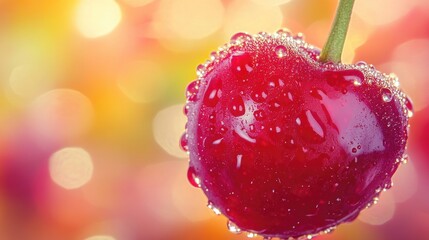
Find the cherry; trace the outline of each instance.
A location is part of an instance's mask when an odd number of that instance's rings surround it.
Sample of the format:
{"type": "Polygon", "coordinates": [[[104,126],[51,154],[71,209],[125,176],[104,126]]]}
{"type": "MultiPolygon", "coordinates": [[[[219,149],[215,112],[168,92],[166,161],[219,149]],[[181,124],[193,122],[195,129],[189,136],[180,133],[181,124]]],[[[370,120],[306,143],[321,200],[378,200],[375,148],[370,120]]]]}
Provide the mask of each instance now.
{"type": "Polygon", "coordinates": [[[409,98],[399,89],[396,76],[379,73],[374,67],[363,62],[348,64],[321,61],[326,53],[304,42],[301,34],[294,36],[285,29],[273,34],[261,33],[254,36],[242,33],[234,35],[230,43],[220,49],[207,64],[198,67],[199,79],[188,85],[186,112],[188,119],[186,132],[181,140],[181,147],[190,153],[189,181],[196,187],[201,187],[209,200],[209,207],[218,214],[222,213],[229,219],[228,228],[234,232],[246,231],[266,237],[278,237],[283,238],[309,236],[322,232],[328,232],[341,223],[354,220],[361,210],[369,206],[376,200],[382,189],[390,188],[392,176],[403,158],[408,134],[408,121],[412,108],[409,98]]]}

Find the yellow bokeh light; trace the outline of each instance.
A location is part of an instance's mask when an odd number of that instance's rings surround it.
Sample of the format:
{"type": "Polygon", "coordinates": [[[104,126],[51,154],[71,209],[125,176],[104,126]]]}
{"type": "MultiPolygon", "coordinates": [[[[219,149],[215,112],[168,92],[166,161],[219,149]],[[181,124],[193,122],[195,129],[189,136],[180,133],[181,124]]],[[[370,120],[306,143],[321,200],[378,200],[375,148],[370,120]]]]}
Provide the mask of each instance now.
{"type": "Polygon", "coordinates": [[[93,172],[93,165],[91,157],[88,152],[81,148],[69,147],[71,148],[64,148],[52,154],[49,161],[49,170],[51,178],[56,184],[66,189],[74,189],[79,188],[86,184],[92,178],[93,172]]]}
{"type": "Polygon", "coordinates": [[[37,66],[25,65],[21,65],[14,68],[11,73],[9,79],[9,84],[11,89],[13,93],[21,97],[31,98],[50,88],[54,83],[56,79],[55,73],[51,69],[47,69],[37,66]]]}
{"type": "Polygon", "coordinates": [[[218,30],[221,26],[223,22],[224,10],[223,3],[219,0],[164,0],[160,3],[159,10],[155,16],[154,27],[159,33],[162,38],[172,38],[177,37],[183,39],[200,39],[208,36],[218,30]]]}
{"type": "Polygon", "coordinates": [[[243,32],[256,33],[262,31],[273,32],[281,28],[283,19],[283,15],[281,9],[277,6],[260,5],[250,2],[241,0],[237,0],[230,4],[226,14],[226,21],[224,29],[226,34],[228,38],[237,32],[243,32]]]}
{"type": "Polygon", "coordinates": [[[368,224],[373,225],[381,225],[387,222],[393,218],[395,212],[395,208],[396,208],[394,199],[392,193],[389,191],[382,193],[378,202],[378,203],[372,206],[368,209],[363,210],[360,214],[358,218],[361,221],[368,224]]]}
{"type": "Polygon", "coordinates": [[[123,93],[131,100],[135,102],[142,103],[149,102],[157,99],[160,95],[165,87],[166,82],[165,69],[159,64],[155,62],[148,60],[144,60],[142,61],[138,61],[128,64],[128,66],[125,70],[117,80],[118,86],[123,93]]]}
{"type": "Polygon", "coordinates": [[[420,0],[398,0],[393,2],[388,0],[365,0],[363,1],[356,1],[354,8],[354,13],[364,20],[367,23],[373,25],[382,25],[391,23],[399,19],[407,14],[411,10],[418,5],[420,0]]]}
{"type": "Polygon", "coordinates": [[[183,105],[174,105],[160,111],[155,117],[153,121],[153,131],[156,142],[167,152],[171,155],[177,157],[181,158],[185,158],[189,156],[183,151],[179,147],[179,143],[181,136],[184,132],[184,128],[187,120],[183,113],[183,105]]]}
{"type": "Polygon", "coordinates": [[[355,55],[356,49],[361,46],[367,41],[369,36],[371,35],[375,28],[371,25],[369,25],[356,15],[351,21],[349,29],[347,35],[346,41],[344,47],[342,58],[342,62],[347,63],[353,63],[355,55]]]}
{"type": "Polygon", "coordinates": [[[117,2],[113,0],[81,0],[77,8],[75,23],[76,23],[76,26],[83,36],[90,38],[95,38],[103,36],[108,34],[114,30],[116,26],[120,23],[122,16],[121,10],[117,2]]]}

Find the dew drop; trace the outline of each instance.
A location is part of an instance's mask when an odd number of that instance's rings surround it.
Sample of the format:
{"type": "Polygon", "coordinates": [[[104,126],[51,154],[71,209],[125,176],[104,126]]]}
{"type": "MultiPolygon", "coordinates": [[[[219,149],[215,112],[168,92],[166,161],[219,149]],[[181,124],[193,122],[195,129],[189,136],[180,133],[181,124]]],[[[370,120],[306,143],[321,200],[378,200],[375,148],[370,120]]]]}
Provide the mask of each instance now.
{"type": "Polygon", "coordinates": [[[357,149],[356,148],[352,148],[352,153],[356,153],[357,151],[357,149]]]}
{"type": "Polygon", "coordinates": [[[410,119],[414,114],[413,104],[411,100],[408,96],[407,96],[405,100],[405,105],[407,109],[407,115],[410,119]]]}
{"type": "Polygon", "coordinates": [[[280,45],[276,47],[275,48],[275,52],[278,57],[281,58],[285,57],[287,54],[287,48],[285,46],[281,45],[280,45]]]}
{"type": "Polygon", "coordinates": [[[262,110],[257,110],[254,112],[254,116],[256,120],[260,121],[264,120],[266,116],[264,111],[262,110]]]}
{"type": "Polygon", "coordinates": [[[242,116],[245,112],[245,106],[243,100],[240,96],[236,96],[238,97],[233,97],[230,104],[229,109],[232,115],[236,117],[242,116]]]}
{"type": "Polygon", "coordinates": [[[234,223],[232,221],[228,221],[227,224],[228,230],[232,233],[236,234],[240,234],[241,233],[241,229],[234,223]]]}
{"type": "Polygon", "coordinates": [[[246,52],[239,52],[241,51],[233,53],[230,60],[232,70],[235,75],[239,78],[245,78],[253,71],[253,67],[252,58],[250,54],[246,52]]]}
{"type": "Polygon", "coordinates": [[[190,105],[186,104],[183,109],[183,113],[186,115],[188,115],[190,109],[190,105]]]}
{"type": "Polygon", "coordinates": [[[218,102],[222,95],[222,89],[221,91],[222,86],[222,82],[221,79],[217,78],[213,78],[210,82],[206,90],[204,97],[203,103],[210,107],[214,107],[218,102]]]}
{"type": "Polygon", "coordinates": [[[234,41],[238,41],[251,38],[251,35],[248,34],[243,32],[239,32],[235,34],[231,37],[231,39],[229,40],[234,41]]]}
{"type": "Polygon", "coordinates": [[[216,121],[216,117],[215,113],[211,113],[209,117],[209,121],[211,122],[215,122],[216,121]]]}
{"type": "Polygon", "coordinates": [[[337,227],[331,227],[323,231],[324,234],[329,234],[333,232],[336,228],[337,227]]]}
{"type": "Polygon", "coordinates": [[[375,191],[376,194],[380,193],[383,189],[382,187],[378,187],[375,191]]]}
{"type": "Polygon", "coordinates": [[[255,102],[260,103],[266,100],[268,95],[267,94],[265,91],[254,91],[253,93],[252,91],[251,97],[255,102]]]}
{"type": "Polygon", "coordinates": [[[268,106],[271,111],[277,110],[281,105],[280,104],[280,103],[274,100],[272,101],[270,101],[268,106]]]}
{"type": "Polygon", "coordinates": [[[294,148],[295,146],[295,140],[290,136],[286,136],[284,142],[285,147],[291,149],[289,148],[294,148]]]}
{"type": "Polygon", "coordinates": [[[385,184],[384,189],[390,189],[393,185],[393,184],[390,180],[389,182],[385,184]]]}
{"type": "Polygon", "coordinates": [[[293,101],[293,96],[291,92],[288,92],[287,95],[289,100],[292,101],[293,101]]]}
{"type": "Polygon", "coordinates": [[[189,102],[190,101],[196,101],[197,99],[197,95],[200,83],[200,82],[198,79],[197,81],[193,81],[190,83],[189,84],[186,89],[186,96],[189,102]]]}
{"type": "Polygon", "coordinates": [[[277,34],[284,36],[292,36],[292,34],[290,30],[286,28],[281,28],[283,29],[279,29],[277,32],[277,34]]]}
{"type": "Polygon", "coordinates": [[[207,207],[213,211],[216,215],[220,215],[221,213],[221,211],[217,208],[214,206],[212,202],[209,202],[207,206],[207,207]]]}
{"type": "Polygon", "coordinates": [[[214,51],[210,53],[210,58],[211,60],[215,60],[217,58],[218,54],[216,51],[214,51]]]}
{"type": "Polygon", "coordinates": [[[296,34],[293,38],[296,40],[304,40],[305,37],[303,33],[300,32],[296,34]]]}
{"type": "Polygon", "coordinates": [[[201,77],[199,78],[203,77],[206,71],[206,66],[202,64],[201,64],[197,66],[197,72],[196,72],[198,76],[199,77],[201,77]]]}
{"type": "Polygon", "coordinates": [[[389,89],[385,88],[384,87],[381,91],[382,95],[382,98],[384,102],[389,102],[391,101],[393,97],[392,93],[389,89]]]}
{"type": "Polygon", "coordinates": [[[352,84],[355,86],[360,86],[363,84],[364,76],[361,71],[353,69],[352,70],[338,71],[328,71],[324,73],[324,75],[327,79],[327,83],[338,90],[342,91],[343,93],[347,93],[347,87],[352,84]]]}
{"type": "Polygon", "coordinates": [[[409,160],[409,156],[408,155],[404,155],[401,159],[401,163],[403,164],[407,164],[409,160]]]}
{"type": "Polygon", "coordinates": [[[201,186],[201,181],[197,176],[194,168],[193,167],[189,167],[188,170],[187,174],[188,180],[192,186],[197,187],[195,188],[200,188],[201,186]]]}
{"type": "Polygon", "coordinates": [[[249,238],[256,238],[258,235],[256,233],[248,232],[246,236],[249,238]]]}
{"type": "Polygon", "coordinates": [[[188,137],[186,133],[182,134],[180,141],[180,145],[181,149],[187,152],[189,151],[188,146],[188,141],[187,137],[188,137]]]}
{"type": "Polygon", "coordinates": [[[363,61],[359,61],[355,64],[360,68],[363,69],[367,67],[369,65],[365,62],[363,61]]]}

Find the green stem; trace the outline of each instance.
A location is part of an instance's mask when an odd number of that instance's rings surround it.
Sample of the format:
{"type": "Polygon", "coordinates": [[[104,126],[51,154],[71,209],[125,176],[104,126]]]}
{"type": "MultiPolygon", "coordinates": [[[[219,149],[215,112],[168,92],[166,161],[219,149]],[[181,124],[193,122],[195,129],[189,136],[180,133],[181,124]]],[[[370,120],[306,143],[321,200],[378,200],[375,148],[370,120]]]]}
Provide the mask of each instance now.
{"type": "Polygon", "coordinates": [[[321,53],[319,60],[321,62],[332,62],[337,63],[341,62],[341,56],[350,20],[353,7],[355,0],[340,0],[339,4],[329,37],[321,53]]]}

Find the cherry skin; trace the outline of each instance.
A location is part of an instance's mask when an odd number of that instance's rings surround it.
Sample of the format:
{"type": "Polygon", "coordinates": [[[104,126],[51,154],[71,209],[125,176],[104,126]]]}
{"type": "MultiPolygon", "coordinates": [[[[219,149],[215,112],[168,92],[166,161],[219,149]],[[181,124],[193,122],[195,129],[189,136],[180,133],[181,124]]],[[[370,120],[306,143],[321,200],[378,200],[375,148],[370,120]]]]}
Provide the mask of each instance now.
{"type": "Polygon", "coordinates": [[[408,112],[406,104],[407,98],[396,86],[394,77],[382,74],[363,62],[353,65],[321,63],[317,60],[319,51],[299,38],[294,37],[285,31],[273,34],[262,33],[254,36],[243,34],[221,49],[204,68],[200,66],[199,79],[189,85],[187,92],[188,102],[186,108],[188,120],[186,133],[181,141],[183,149],[188,150],[190,155],[189,179],[194,186],[201,187],[210,202],[210,206],[227,217],[235,228],[264,236],[285,238],[316,234],[356,218],[360,211],[372,203],[382,189],[390,187],[392,177],[403,157],[407,138],[408,112]]]}

